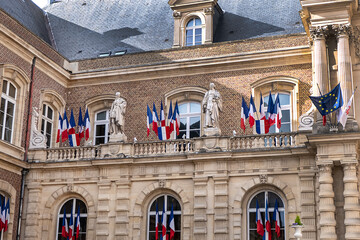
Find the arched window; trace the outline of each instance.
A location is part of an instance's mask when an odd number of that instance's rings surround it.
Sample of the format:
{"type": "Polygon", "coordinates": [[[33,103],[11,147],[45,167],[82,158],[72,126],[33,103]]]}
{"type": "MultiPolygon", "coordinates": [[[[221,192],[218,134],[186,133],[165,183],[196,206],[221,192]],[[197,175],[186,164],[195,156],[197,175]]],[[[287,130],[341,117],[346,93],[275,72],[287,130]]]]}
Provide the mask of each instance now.
{"type": "MultiPolygon", "coordinates": [[[[281,121],[281,128],[279,129],[276,127],[277,123],[277,117],[276,119],[276,123],[272,126],[270,127],[269,132],[270,133],[286,132],[290,132],[292,131],[292,127],[291,122],[292,124],[291,113],[291,103],[290,94],[288,93],[278,93],[281,107],[282,118],[281,121]]],[[[269,96],[269,95],[265,96],[264,95],[264,99],[265,111],[267,111],[269,96]]],[[[273,103],[275,103],[276,95],[278,94],[274,93],[276,94],[272,94],[273,103]]],[[[268,113],[267,116],[268,118],[268,113]]]]}
{"type": "Polygon", "coordinates": [[[94,141],[95,145],[103,144],[108,142],[109,138],[109,110],[103,110],[101,111],[96,113],[95,116],[95,120],[94,125],[95,129],[94,133],[94,141]]]}
{"type": "MultiPolygon", "coordinates": [[[[258,202],[263,224],[265,225],[265,211],[266,207],[264,202],[267,201],[271,227],[271,235],[273,239],[285,240],[285,207],[283,202],[281,198],[275,193],[271,191],[263,191],[257,193],[250,199],[247,210],[247,226],[248,230],[247,236],[248,234],[248,240],[262,240],[263,238],[257,233],[256,210],[256,203],[258,202]],[[278,238],[275,232],[275,222],[273,219],[274,210],[276,199],[278,203],[278,207],[280,218],[280,237],[278,238]]],[[[265,240],[268,240],[267,235],[265,240]]]]}
{"type": "Polygon", "coordinates": [[[13,128],[15,115],[16,99],[17,91],[16,87],[10,82],[5,80],[3,82],[1,98],[0,109],[0,139],[7,141],[11,143],[12,142],[13,128]]]}
{"type": "Polygon", "coordinates": [[[176,138],[181,139],[185,135],[186,138],[189,138],[200,137],[201,125],[201,104],[197,102],[187,102],[179,104],[180,121],[179,134],[176,138]]]}
{"type": "Polygon", "coordinates": [[[201,45],[202,43],[202,24],[200,18],[193,18],[189,20],[186,26],[186,46],[201,45]]]}
{"type": "Polygon", "coordinates": [[[41,133],[45,135],[47,137],[47,141],[46,143],[48,148],[51,147],[52,133],[54,116],[54,112],[52,108],[48,105],[47,104],[43,104],[42,113],[41,129],[41,133]]]}
{"type": "Polygon", "coordinates": [[[147,237],[148,240],[156,240],[156,228],[155,224],[156,218],[156,205],[158,206],[159,220],[158,218],[159,224],[159,230],[158,235],[159,233],[158,239],[162,239],[160,237],[162,226],[161,224],[162,220],[163,210],[165,206],[166,212],[166,230],[167,228],[166,234],[169,235],[170,233],[169,223],[171,211],[171,206],[173,206],[173,210],[175,229],[175,235],[174,240],[181,240],[181,206],[175,198],[170,195],[165,194],[157,197],[150,205],[148,212],[147,237]]]}
{"type": "Polygon", "coordinates": [[[87,219],[87,208],[84,202],[78,199],[74,199],[69,200],[64,203],[59,212],[58,215],[57,234],[56,239],[59,240],[66,239],[61,237],[62,231],[62,227],[64,215],[64,210],[66,214],[66,219],[69,226],[70,222],[71,212],[73,216],[74,217],[72,221],[74,225],[74,235],[76,235],[77,215],[78,210],[80,213],[80,225],[79,240],[84,240],[86,239],[87,219]]]}

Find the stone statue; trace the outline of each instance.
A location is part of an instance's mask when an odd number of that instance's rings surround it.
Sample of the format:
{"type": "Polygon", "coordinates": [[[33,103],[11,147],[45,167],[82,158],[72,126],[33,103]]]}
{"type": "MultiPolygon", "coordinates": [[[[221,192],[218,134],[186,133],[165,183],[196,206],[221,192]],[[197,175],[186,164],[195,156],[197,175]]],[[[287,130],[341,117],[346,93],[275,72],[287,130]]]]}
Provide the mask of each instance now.
{"type": "Polygon", "coordinates": [[[38,120],[39,116],[38,109],[37,107],[33,107],[32,118],[31,130],[30,139],[30,144],[29,148],[31,149],[36,148],[46,148],[47,146],[46,144],[47,140],[46,136],[39,131],[38,128],[38,120]]]}
{"type": "Polygon", "coordinates": [[[210,83],[210,90],[206,92],[203,101],[202,100],[203,111],[205,114],[205,135],[208,136],[216,135],[220,135],[219,120],[219,112],[222,111],[222,100],[220,94],[216,89],[215,91],[215,85],[214,83],[210,83]]]}
{"type": "Polygon", "coordinates": [[[109,142],[113,142],[126,141],[126,137],[124,133],[124,129],[125,117],[126,107],[127,103],[126,103],[125,99],[121,98],[120,96],[120,92],[116,92],[116,96],[114,101],[112,104],[110,111],[110,138],[109,142]]]}

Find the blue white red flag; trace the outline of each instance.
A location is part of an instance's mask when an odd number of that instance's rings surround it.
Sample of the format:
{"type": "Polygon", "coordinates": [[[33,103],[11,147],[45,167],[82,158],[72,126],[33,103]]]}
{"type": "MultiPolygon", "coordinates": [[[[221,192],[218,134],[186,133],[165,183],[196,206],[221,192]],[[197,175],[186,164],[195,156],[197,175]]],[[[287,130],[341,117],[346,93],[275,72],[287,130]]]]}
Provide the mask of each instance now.
{"type": "Polygon", "coordinates": [[[256,109],[253,99],[252,95],[251,94],[250,100],[249,111],[248,116],[249,114],[249,120],[250,128],[252,128],[254,126],[255,122],[255,117],[256,109]]]}
{"type": "Polygon", "coordinates": [[[72,147],[74,147],[76,143],[76,134],[75,127],[76,125],[73,113],[73,111],[71,108],[71,114],[69,123],[68,128],[69,141],[69,145],[72,147]]]}
{"type": "Polygon", "coordinates": [[[61,135],[62,131],[62,120],[60,112],[59,114],[58,125],[57,134],[56,143],[60,142],[61,135]]]}
{"type": "Polygon", "coordinates": [[[257,233],[262,236],[264,236],[264,228],[261,215],[259,207],[258,201],[256,201],[256,219],[257,229],[257,233]]]}
{"type": "Polygon", "coordinates": [[[260,104],[259,108],[260,118],[259,116],[260,120],[265,120],[266,118],[265,107],[264,102],[261,91],[260,94],[260,104]]]}
{"type": "Polygon", "coordinates": [[[159,222],[159,215],[158,208],[158,204],[156,201],[156,208],[155,223],[156,235],[155,240],[158,240],[159,222]]]}
{"type": "Polygon", "coordinates": [[[172,101],[170,101],[170,104],[168,112],[167,122],[166,129],[166,133],[167,139],[170,139],[171,138],[171,134],[174,130],[174,125],[172,117],[173,113],[172,106],[172,101]]]}
{"type": "Polygon", "coordinates": [[[84,138],[84,120],[83,122],[81,107],[79,109],[78,126],[78,133],[76,135],[76,145],[80,147],[81,139],[84,138]]]}
{"type": "Polygon", "coordinates": [[[160,119],[160,123],[162,135],[162,139],[160,140],[165,140],[167,139],[166,128],[166,122],[165,115],[163,107],[163,104],[161,100],[161,106],[160,119]]]}
{"type": "Polygon", "coordinates": [[[156,134],[157,136],[159,135],[158,130],[158,124],[159,120],[157,112],[155,105],[155,103],[153,103],[153,119],[152,117],[153,121],[153,130],[156,134]]]}
{"type": "Polygon", "coordinates": [[[278,93],[275,101],[276,114],[277,118],[277,128],[279,129],[281,128],[281,124],[282,114],[280,100],[279,95],[278,93]]]}
{"type": "Polygon", "coordinates": [[[148,105],[147,106],[147,136],[149,136],[150,132],[150,124],[151,124],[153,123],[151,110],[150,109],[148,105]]]}
{"type": "Polygon", "coordinates": [[[166,217],[165,202],[164,203],[163,207],[162,220],[162,235],[161,233],[162,238],[160,239],[164,240],[168,240],[166,238],[166,225],[167,221],[166,217]]]}
{"type": "Polygon", "coordinates": [[[274,104],[273,101],[271,93],[271,91],[269,92],[269,96],[267,112],[269,115],[268,119],[269,123],[269,125],[270,127],[275,124],[276,120],[275,121],[276,113],[276,109],[274,104]]]}
{"type": "Polygon", "coordinates": [[[267,240],[271,240],[271,230],[270,217],[268,207],[268,203],[266,199],[266,207],[265,212],[266,230],[265,234],[267,235],[267,240]]]}
{"type": "Polygon", "coordinates": [[[4,232],[6,232],[8,228],[8,225],[10,217],[10,206],[9,199],[8,197],[7,202],[5,208],[5,221],[4,232]]]}
{"type": "Polygon", "coordinates": [[[89,138],[91,129],[90,120],[89,116],[88,109],[86,109],[85,118],[84,116],[85,128],[85,140],[87,141],[89,138]]]}
{"type": "Polygon", "coordinates": [[[248,118],[249,110],[245,101],[243,97],[242,98],[241,116],[241,130],[242,128],[245,132],[246,127],[245,126],[245,120],[248,118]]]}
{"type": "Polygon", "coordinates": [[[258,134],[267,134],[269,131],[269,127],[268,120],[264,119],[260,120],[255,120],[256,132],[258,134]]]}
{"type": "Polygon", "coordinates": [[[176,102],[172,118],[173,120],[175,135],[174,139],[176,139],[176,138],[179,134],[180,120],[180,116],[179,112],[178,103],[176,102]]]}
{"type": "Polygon", "coordinates": [[[4,199],[3,203],[0,197],[0,233],[4,227],[5,222],[5,218],[3,222],[3,210],[5,207],[5,199],[4,199]]]}
{"type": "Polygon", "coordinates": [[[67,238],[68,236],[69,231],[68,227],[68,223],[67,222],[65,208],[64,211],[63,219],[62,228],[62,237],[67,238]]]}
{"type": "Polygon", "coordinates": [[[69,235],[69,240],[73,240],[74,229],[73,218],[73,214],[71,209],[71,214],[69,224],[69,232],[68,237],[69,235]]]}
{"type": "Polygon", "coordinates": [[[279,239],[280,237],[280,217],[278,207],[278,203],[276,198],[274,210],[273,220],[275,221],[275,231],[279,239]]]}
{"type": "Polygon", "coordinates": [[[173,210],[173,203],[171,206],[171,212],[169,221],[170,233],[170,240],[172,240],[174,238],[175,234],[175,224],[173,210]]]}
{"type": "Polygon", "coordinates": [[[80,229],[80,206],[78,206],[76,221],[76,239],[80,238],[79,237],[80,229]]]}
{"type": "Polygon", "coordinates": [[[61,132],[61,136],[62,142],[66,141],[68,138],[68,121],[66,113],[66,111],[64,111],[64,114],[62,122],[61,132]]]}

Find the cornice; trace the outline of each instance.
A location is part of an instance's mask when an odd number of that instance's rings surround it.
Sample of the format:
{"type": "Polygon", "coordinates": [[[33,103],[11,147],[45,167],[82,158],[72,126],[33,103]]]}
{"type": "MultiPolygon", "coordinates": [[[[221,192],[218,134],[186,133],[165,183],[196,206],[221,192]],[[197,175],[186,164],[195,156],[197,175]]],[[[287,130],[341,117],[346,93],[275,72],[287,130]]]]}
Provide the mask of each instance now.
{"type": "Polygon", "coordinates": [[[76,87],[92,85],[97,85],[107,83],[114,83],[155,79],[180,76],[197,75],[202,73],[212,73],[228,71],[233,71],[266,68],[287,65],[294,65],[298,64],[311,63],[311,51],[308,45],[295,47],[278,49],[243,53],[238,53],[227,55],[194,59],[184,59],[167,63],[162,63],[143,66],[139,66],[119,69],[97,70],[73,74],[71,75],[69,87],[76,87]],[[97,80],[101,77],[101,83],[97,80]]]}

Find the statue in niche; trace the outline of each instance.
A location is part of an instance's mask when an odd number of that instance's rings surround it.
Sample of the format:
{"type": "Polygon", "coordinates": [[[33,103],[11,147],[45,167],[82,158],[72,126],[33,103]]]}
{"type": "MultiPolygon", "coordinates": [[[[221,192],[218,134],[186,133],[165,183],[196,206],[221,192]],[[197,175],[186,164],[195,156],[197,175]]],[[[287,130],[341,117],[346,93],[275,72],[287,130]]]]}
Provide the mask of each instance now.
{"type": "Polygon", "coordinates": [[[32,118],[31,130],[30,139],[30,144],[29,148],[31,149],[36,148],[44,148],[48,147],[46,145],[47,139],[45,135],[41,133],[38,129],[38,122],[39,116],[38,109],[37,107],[33,107],[32,118]]]}
{"type": "Polygon", "coordinates": [[[124,133],[125,116],[126,108],[127,105],[126,100],[120,97],[120,92],[116,92],[116,96],[114,101],[112,104],[110,111],[110,130],[109,128],[110,134],[110,138],[109,142],[113,142],[126,141],[126,137],[124,133]]]}
{"type": "Polygon", "coordinates": [[[214,83],[210,83],[210,87],[209,91],[206,92],[204,98],[202,102],[203,111],[205,114],[205,125],[204,123],[205,129],[205,135],[208,136],[216,135],[220,135],[219,120],[219,112],[222,111],[222,99],[219,92],[215,89],[215,85],[214,83]]]}

